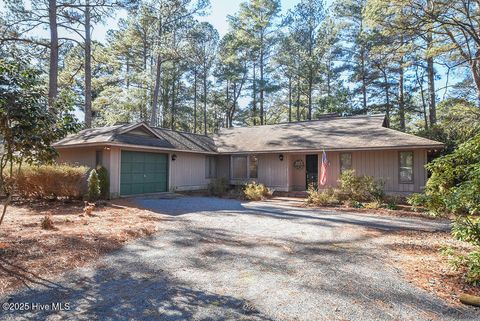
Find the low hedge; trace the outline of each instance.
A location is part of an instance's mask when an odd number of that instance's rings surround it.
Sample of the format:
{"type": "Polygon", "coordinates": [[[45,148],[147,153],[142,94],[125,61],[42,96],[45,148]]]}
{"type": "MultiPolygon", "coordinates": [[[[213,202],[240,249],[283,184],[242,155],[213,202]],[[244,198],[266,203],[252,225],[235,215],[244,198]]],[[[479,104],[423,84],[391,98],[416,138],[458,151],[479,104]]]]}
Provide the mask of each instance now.
{"type": "Polygon", "coordinates": [[[23,166],[17,178],[17,183],[16,194],[21,197],[26,198],[36,198],[40,199],[49,198],[55,198],[59,197],[77,199],[82,198],[86,191],[86,179],[89,168],[85,166],[74,166],[63,164],[53,164],[55,165],[23,166]]]}

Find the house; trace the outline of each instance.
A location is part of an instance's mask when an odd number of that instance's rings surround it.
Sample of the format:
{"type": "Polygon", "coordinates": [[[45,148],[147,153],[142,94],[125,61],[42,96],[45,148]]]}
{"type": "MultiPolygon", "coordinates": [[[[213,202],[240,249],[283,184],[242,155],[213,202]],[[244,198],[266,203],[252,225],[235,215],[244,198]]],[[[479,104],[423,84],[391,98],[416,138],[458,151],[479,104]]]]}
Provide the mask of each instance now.
{"type": "Polygon", "coordinates": [[[347,169],[354,169],[358,175],[370,175],[385,182],[386,193],[404,194],[423,191],[427,178],[425,167],[428,152],[444,148],[442,143],[397,131],[386,127],[384,115],[346,117],[332,116],[312,121],[259,126],[222,129],[212,137],[152,127],[144,123],[118,125],[107,127],[87,129],[69,136],[54,144],[59,154],[58,162],[86,165],[92,167],[103,165],[108,169],[110,177],[110,192],[112,197],[161,192],[205,189],[213,178],[226,177],[232,185],[242,184],[250,180],[254,180],[278,191],[305,191],[308,185],[318,183],[322,154],[325,150],[328,162],[326,184],[320,188],[336,186],[341,172],[347,169]]]}

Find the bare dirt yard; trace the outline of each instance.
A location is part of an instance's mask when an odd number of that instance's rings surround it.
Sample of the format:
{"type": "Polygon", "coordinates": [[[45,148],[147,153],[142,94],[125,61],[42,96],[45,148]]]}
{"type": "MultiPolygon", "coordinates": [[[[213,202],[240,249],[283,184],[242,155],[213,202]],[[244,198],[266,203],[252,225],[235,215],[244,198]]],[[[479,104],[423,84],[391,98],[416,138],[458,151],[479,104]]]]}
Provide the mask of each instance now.
{"type": "Polygon", "coordinates": [[[0,295],[10,292],[23,285],[28,286],[32,284],[45,282],[52,279],[61,272],[84,266],[97,260],[101,255],[121,247],[130,240],[153,234],[157,229],[157,222],[162,219],[154,213],[139,208],[127,200],[118,200],[98,205],[93,211],[93,216],[80,216],[84,211],[84,203],[79,201],[66,203],[61,201],[15,202],[9,209],[0,230],[0,295]],[[53,229],[42,229],[41,222],[45,216],[49,216],[53,222],[53,229]]]}

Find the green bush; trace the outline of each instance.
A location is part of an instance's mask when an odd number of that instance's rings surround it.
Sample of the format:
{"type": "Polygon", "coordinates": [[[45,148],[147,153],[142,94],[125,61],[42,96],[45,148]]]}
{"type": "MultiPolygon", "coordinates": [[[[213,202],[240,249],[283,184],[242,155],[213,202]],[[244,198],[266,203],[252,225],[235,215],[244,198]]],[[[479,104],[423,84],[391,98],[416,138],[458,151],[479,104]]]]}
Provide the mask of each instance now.
{"type": "Polygon", "coordinates": [[[216,196],[223,196],[228,192],[229,188],[229,182],[227,178],[221,177],[219,178],[212,179],[208,185],[208,191],[209,195],[216,196]]]}
{"type": "Polygon", "coordinates": [[[428,181],[426,186],[425,193],[426,207],[432,214],[441,216],[449,214],[453,214],[453,220],[452,235],[456,238],[471,243],[477,248],[468,255],[464,257],[463,266],[467,267],[467,280],[477,283],[480,282],[480,188],[480,135],[476,135],[475,137],[465,143],[461,144],[453,153],[438,158],[426,166],[431,172],[431,176],[428,181]]]}
{"type": "Polygon", "coordinates": [[[473,251],[466,255],[458,254],[453,247],[446,246],[448,247],[443,247],[440,251],[441,254],[448,258],[448,262],[450,266],[457,270],[464,268],[466,268],[466,272],[465,277],[466,281],[476,286],[480,285],[480,251],[477,250],[473,251]]]}
{"type": "Polygon", "coordinates": [[[100,190],[100,197],[103,199],[108,199],[109,197],[109,177],[108,170],[103,166],[98,166],[96,170],[98,175],[100,190]]]}
{"type": "Polygon", "coordinates": [[[338,204],[339,202],[334,189],[330,188],[320,191],[316,189],[313,185],[310,185],[307,191],[307,197],[306,201],[307,205],[320,206],[325,206],[329,205],[338,204]]]}
{"type": "Polygon", "coordinates": [[[88,189],[87,196],[90,201],[97,201],[100,195],[100,183],[98,175],[96,170],[92,169],[88,178],[88,189]]]}
{"type": "Polygon", "coordinates": [[[255,201],[264,199],[272,196],[272,191],[265,186],[266,185],[255,183],[257,182],[250,182],[252,183],[247,183],[244,187],[243,192],[246,199],[255,201]]]}
{"type": "Polygon", "coordinates": [[[43,165],[37,166],[31,165],[23,166],[18,174],[15,194],[24,198],[37,198],[41,199],[62,197],[75,199],[76,198],[81,198],[85,191],[85,184],[88,167],[82,166],[74,166],[62,164],[55,164],[51,165],[43,165]]]}
{"type": "Polygon", "coordinates": [[[420,211],[421,208],[425,207],[427,202],[429,201],[428,197],[425,194],[415,193],[407,197],[407,203],[412,206],[413,211],[417,212],[420,211]]]}
{"type": "Polygon", "coordinates": [[[347,200],[360,202],[369,201],[374,201],[381,203],[385,197],[384,186],[383,182],[377,181],[371,176],[357,176],[354,170],[345,170],[341,175],[339,181],[339,192],[343,200],[347,200]]]}

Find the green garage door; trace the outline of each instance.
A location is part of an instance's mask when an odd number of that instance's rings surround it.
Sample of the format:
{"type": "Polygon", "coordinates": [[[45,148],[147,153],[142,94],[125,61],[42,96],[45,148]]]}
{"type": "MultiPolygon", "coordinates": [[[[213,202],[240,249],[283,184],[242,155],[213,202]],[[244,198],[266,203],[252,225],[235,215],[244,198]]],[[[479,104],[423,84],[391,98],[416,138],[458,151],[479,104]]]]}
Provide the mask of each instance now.
{"type": "Polygon", "coordinates": [[[121,151],[121,175],[120,179],[121,183],[120,190],[120,195],[129,195],[160,192],[167,192],[168,162],[167,163],[168,158],[166,154],[121,151]]]}

